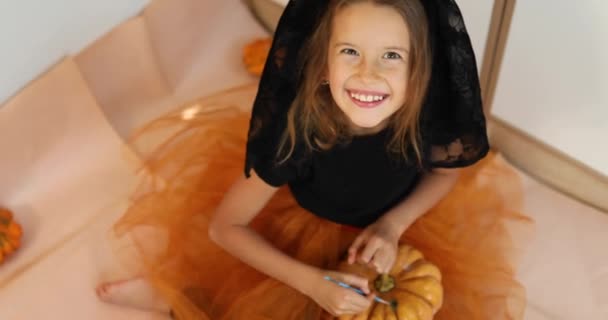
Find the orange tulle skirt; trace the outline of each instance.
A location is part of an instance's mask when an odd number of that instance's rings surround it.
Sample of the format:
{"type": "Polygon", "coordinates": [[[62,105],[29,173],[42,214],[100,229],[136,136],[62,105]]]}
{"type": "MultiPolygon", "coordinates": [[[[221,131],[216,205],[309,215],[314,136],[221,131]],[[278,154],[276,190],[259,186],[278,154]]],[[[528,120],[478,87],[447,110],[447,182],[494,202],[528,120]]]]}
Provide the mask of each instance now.
{"type": "MultiPolygon", "coordinates": [[[[207,228],[210,216],[234,180],[244,174],[244,157],[249,118],[249,112],[233,108],[228,93],[221,104],[200,100],[153,122],[141,130],[134,140],[145,160],[140,185],[134,193],[126,213],[116,224],[114,230],[119,238],[127,235],[136,251],[126,250],[129,259],[136,260],[141,271],[170,304],[176,319],[245,320],[261,319],[300,320],[332,319],[313,301],[295,290],[251,268],[213,244],[208,237],[207,228]]],[[[434,319],[456,320],[522,319],[526,300],[524,288],[515,279],[516,257],[530,234],[532,221],[520,212],[522,197],[519,176],[496,153],[491,152],[484,160],[464,170],[455,188],[439,203],[408,229],[401,239],[422,251],[427,259],[439,267],[443,275],[444,304],[434,319]]],[[[348,247],[360,231],[321,219],[298,206],[288,188],[283,187],[272,199],[250,226],[284,252],[307,263],[327,269],[335,268],[348,247]]]]}

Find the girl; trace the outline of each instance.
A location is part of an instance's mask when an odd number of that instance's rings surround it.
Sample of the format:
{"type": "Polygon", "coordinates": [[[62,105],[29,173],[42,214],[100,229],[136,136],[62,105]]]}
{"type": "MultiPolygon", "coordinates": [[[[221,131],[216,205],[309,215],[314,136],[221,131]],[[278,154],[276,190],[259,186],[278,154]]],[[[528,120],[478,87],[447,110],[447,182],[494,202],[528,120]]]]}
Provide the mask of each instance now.
{"type": "Polygon", "coordinates": [[[516,175],[493,156],[487,157],[488,145],[474,54],[458,7],[452,0],[294,0],[289,3],[279,23],[251,113],[210,111],[200,101],[197,114],[192,108],[153,123],[146,131],[178,127],[178,132],[150,154],[146,165],[152,179],[143,184],[130,208],[116,226],[119,235],[131,230],[144,265],[142,278],[100,285],[98,292],[103,300],[169,312],[179,319],[323,319],[336,315],[357,314],[369,307],[374,294],[363,296],[323,279],[328,275],[370,293],[366,279],[334,271],[339,260],[367,264],[383,274],[392,268],[399,243],[408,242],[422,250],[442,271],[445,301],[436,319],[522,319],[524,291],[514,279],[512,227],[530,222],[512,208],[519,202],[516,175]],[[154,237],[142,237],[141,226],[153,226],[154,237]],[[240,170],[245,161],[245,176],[240,170]]]}

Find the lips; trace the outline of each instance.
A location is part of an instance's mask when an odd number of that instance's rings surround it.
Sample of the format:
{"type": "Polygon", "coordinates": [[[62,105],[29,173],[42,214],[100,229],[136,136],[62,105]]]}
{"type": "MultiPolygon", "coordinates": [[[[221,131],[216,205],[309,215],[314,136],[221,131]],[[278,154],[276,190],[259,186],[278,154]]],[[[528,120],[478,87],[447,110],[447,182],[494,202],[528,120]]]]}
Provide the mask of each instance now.
{"type": "Polygon", "coordinates": [[[352,101],[358,106],[364,108],[374,108],[380,106],[390,95],[383,92],[376,91],[362,90],[348,89],[347,92],[352,101]]]}

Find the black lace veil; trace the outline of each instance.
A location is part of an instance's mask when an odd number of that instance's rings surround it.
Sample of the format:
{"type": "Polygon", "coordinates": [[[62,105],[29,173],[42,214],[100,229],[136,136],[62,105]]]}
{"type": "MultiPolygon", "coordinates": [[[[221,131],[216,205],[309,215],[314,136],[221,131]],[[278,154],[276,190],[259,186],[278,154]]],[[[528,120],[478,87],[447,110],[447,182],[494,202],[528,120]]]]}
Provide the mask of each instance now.
{"type": "MultiPolygon", "coordinates": [[[[429,25],[429,37],[432,55],[432,72],[427,94],[421,110],[420,121],[421,145],[423,153],[423,164],[426,168],[443,167],[447,168],[467,166],[483,158],[489,149],[481,98],[476,60],[460,9],[454,0],[420,0],[424,7],[429,25]]],[[[299,174],[301,160],[297,147],[291,160],[279,165],[274,162],[281,135],[285,128],[288,110],[295,96],[301,80],[298,71],[298,57],[307,40],[312,34],[329,4],[330,0],[290,0],[279,21],[261,79],[253,107],[247,146],[245,173],[248,177],[252,168],[272,184],[279,185],[291,180],[299,174]]]]}

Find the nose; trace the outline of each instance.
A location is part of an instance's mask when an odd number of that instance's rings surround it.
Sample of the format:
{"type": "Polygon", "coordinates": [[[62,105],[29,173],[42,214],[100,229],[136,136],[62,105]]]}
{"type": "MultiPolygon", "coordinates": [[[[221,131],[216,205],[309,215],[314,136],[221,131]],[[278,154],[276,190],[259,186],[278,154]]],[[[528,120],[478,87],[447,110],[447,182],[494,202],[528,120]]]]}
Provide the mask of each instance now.
{"type": "Polygon", "coordinates": [[[376,80],[378,79],[378,72],[376,63],[373,61],[366,60],[362,60],[358,67],[358,74],[361,79],[369,81],[376,80]]]}

